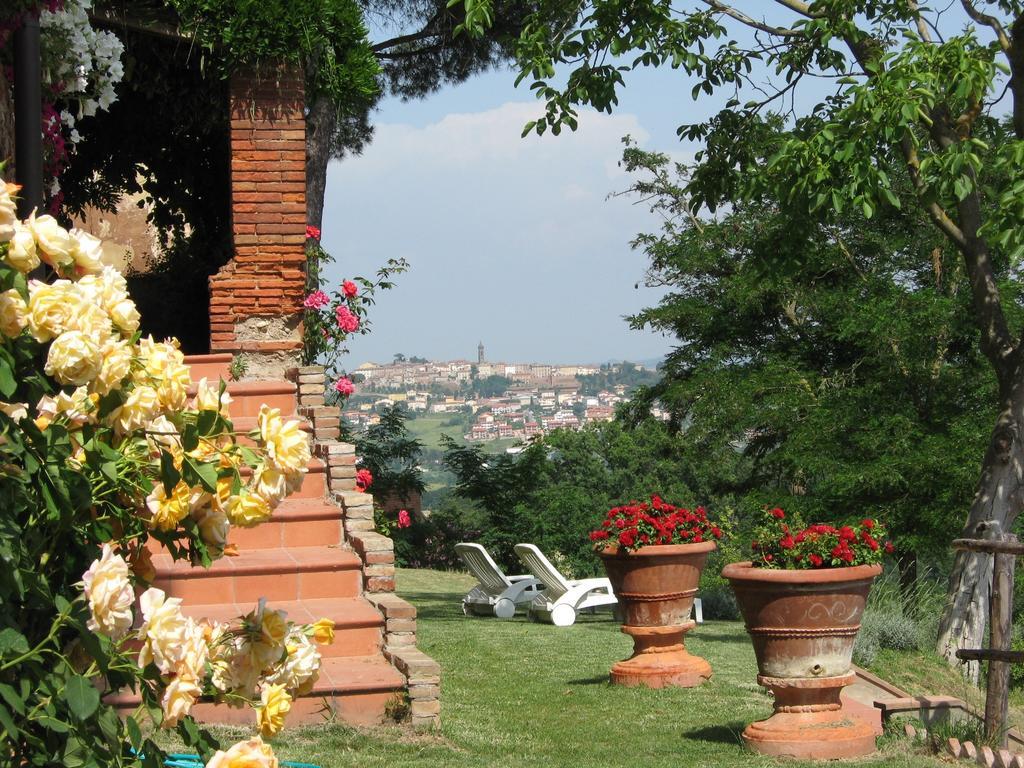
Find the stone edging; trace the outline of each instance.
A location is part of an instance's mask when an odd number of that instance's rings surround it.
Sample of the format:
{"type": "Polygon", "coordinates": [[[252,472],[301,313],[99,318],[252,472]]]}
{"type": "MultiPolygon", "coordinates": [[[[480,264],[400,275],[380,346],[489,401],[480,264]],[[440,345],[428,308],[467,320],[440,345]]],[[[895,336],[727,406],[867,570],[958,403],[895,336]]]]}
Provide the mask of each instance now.
{"type": "Polygon", "coordinates": [[[299,413],[309,420],[313,429],[313,454],[326,463],[330,498],[342,509],[345,539],[362,560],[364,596],[382,613],[385,621],[383,654],[406,677],[411,725],[418,730],[434,729],[440,726],[440,665],[416,647],[416,608],[395,594],[394,542],[374,529],[372,495],[356,491],[355,446],[340,441],[340,408],[323,404],[326,379],[322,366],[304,366],[289,372],[298,386],[299,413]]]}

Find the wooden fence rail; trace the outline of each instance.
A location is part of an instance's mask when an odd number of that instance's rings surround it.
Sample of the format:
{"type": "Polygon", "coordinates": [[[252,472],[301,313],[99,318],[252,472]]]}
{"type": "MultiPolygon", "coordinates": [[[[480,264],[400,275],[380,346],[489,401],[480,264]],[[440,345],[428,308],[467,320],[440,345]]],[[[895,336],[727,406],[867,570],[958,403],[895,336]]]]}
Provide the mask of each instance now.
{"type": "Polygon", "coordinates": [[[997,525],[990,525],[994,537],[987,539],[958,539],[953,542],[953,548],[993,555],[993,564],[989,622],[990,632],[989,647],[984,649],[965,649],[957,651],[956,655],[960,660],[988,661],[988,668],[984,724],[986,739],[1005,748],[1007,744],[1010,665],[1014,663],[1024,663],[1024,652],[1011,651],[1012,639],[1012,616],[1016,557],[1024,554],[1024,545],[1012,534],[1001,534],[997,525]]]}

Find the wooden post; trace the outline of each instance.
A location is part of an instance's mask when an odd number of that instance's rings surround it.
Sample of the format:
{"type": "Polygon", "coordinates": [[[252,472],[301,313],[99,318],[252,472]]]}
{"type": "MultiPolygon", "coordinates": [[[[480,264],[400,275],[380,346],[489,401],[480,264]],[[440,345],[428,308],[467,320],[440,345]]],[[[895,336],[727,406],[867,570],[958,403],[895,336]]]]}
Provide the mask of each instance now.
{"type": "MultiPolygon", "coordinates": [[[[997,652],[1009,652],[1012,642],[1012,616],[1014,585],[1015,555],[998,551],[994,556],[992,587],[990,606],[990,649],[997,652]]],[[[1004,748],[1008,746],[1007,730],[1010,665],[1006,662],[993,657],[989,661],[985,713],[985,737],[1004,748]]],[[[1001,537],[1002,542],[1016,543],[1016,535],[1006,534],[1001,537]]]]}

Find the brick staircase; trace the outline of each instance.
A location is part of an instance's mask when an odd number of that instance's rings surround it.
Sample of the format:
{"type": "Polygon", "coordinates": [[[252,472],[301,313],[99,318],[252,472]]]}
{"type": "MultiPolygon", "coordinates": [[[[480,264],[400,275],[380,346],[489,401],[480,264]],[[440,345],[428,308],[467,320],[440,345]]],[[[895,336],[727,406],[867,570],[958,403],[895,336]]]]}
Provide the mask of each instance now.
{"type": "MultiPolygon", "coordinates": [[[[166,553],[154,555],[156,586],[183,600],[188,615],[225,621],[251,611],[261,596],[273,607],[285,610],[291,619],[304,624],[325,616],[335,622],[335,642],[324,649],[322,670],[312,693],[293,702],[288,725],[322,722],[335,717],[352,725],[381,723],[389,709],[407,704],[412,724],[420,728],[436,726],[439,712],[439,666],[415,648],[415,608],[394,595],[393,549],[390,540],[372,531],[372,498],[354,490],[355,459],[353,446],[337,442],[339,410],[323,406],[323,371],[316,386],[309,385],[319,369],[311,368],[296,372],[296,381],[250,381],[230,383],[231,411],[237,432],[253,429],[261,402],[281,409],[283,415],[304,417],[314,440],[314,458],[300,490],[277,507],[270,520],[253,529],[233,528],[228,541],[240,549],[239,557],[222,557],[209,570],[174,561],[166,553]],[[300,408],[300,389],[309,404],[300,408]]],[[[251,724],[254,715],[248,710],[207,703],[197,705],[193,713],[206,722],[251,724]]],[[[231,354],[188,357],[194,380],[226,378],[231,354]]]]}

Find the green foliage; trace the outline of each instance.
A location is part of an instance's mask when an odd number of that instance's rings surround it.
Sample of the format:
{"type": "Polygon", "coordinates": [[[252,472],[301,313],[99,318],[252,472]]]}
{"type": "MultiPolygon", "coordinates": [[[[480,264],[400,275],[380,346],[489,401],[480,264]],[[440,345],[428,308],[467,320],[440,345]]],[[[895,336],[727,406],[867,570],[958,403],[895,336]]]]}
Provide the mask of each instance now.
{"type": "Polygon", "coordinates": [[[369,44],[360,6],[353,0],[279,0],[268,2],[251,2],[247,0],[167,0],[167,4],[178,13],[183,28],[229,72],[243,64],[275,64],[279,61],[289,61],[302,65],[309,77],[310,97],[323,93],[342,108],[352,109],[366,106],[374,101],[378,93],[378,64],[369,44]]]}
{"type": "MultiPolygon", "coordinates": [[[[679,342],[664,364],[662,382],[639,393],[629,409],[639,419],[655,400],[671,411],[674,426],[710,457],[740,454],[751,462],[751,475],[741,476],[734,490],[749,509],[778,505],[816,523],[877,517],[886,522],[899,552],[939,553],[956,532],[971,498],[994,409],[995,380],[976,346],[967,276],[961,261],[912,207],[885,208],[869,219],[851,210],[824,223],[798,214],[782,200],[768,198],[740,204],[716,220],[696,221],[686,213],[685,181],[663,156],[629,148],[625,165],[639,176],[632,191],[647,198],[666,219],[662,232],[637,236],[634,246],[649,256],[651,279],[670,288],[660,304],[630,318],[635,328],[648,327],[674,336],[679,342]]],[[[1009,307],[1021,293],[1004,258],[996,266],[1009,307]]],[[[902,193],[908,196],[906,175],[890,167],[890,178],[903,181],[902,193]]]]}
{"type": "MultiPolygon", "coordinates": [[[[230,180],[224,170],[229,164],[227,83],[204,74],[199,57],[191,56],[186,44],[126,30],[118,32],[125,46],[126,80],[118,87],[118,99],[109,110],[81,120],[79,126],[85,139],[78,144],[61,179],[67,215],[82,215],[89,206],[113,212],[126,198],[145,208],[158,237],[156,252],[142,274],[128,274],[131,291],[143,317],[143,331],[158,338],[177,337],[189,352],[209,351],[209,279],[233,256],[231,230],[223,224],[230,218],[230,180]]],[[[145,245],[145,238],[139,238],[136,245],[145,245]]]]}
{"type": "Polygon", "coordinates": [[[463,391],[468,395],[473,395],[483,398],[489,398],[498,397],[504,394],[514,383],[513,379],[497,374],[493,374],[481,379],[473,377],[463,385],[463,391]]]}
{"type": "MultiPolygon", "coordinates": [[[[654,492],[676,505],[694,507],[704,503],[715,515],[716,521],[727,521],[731,517],[729,499],[716,493],[707,480],[706,468],[687,441],[670,433],[664,424],[650,419],[631,429],[616,421],[590,425],[579,431],[557,430],[528,445],[520,454],[489,455],[477,446],[461,447],[446,438],[444,463],[456,478],[456,495],[474,502],[479,513],[480,541],[505,568],[518,568],[513,546],[521,542],[535,543],[550,557],[561,558],[576,576],[600,574],[601,564],[592,551],[589,534],[612,506],[648,499],[654,492]]],[[[739,472],[737,455],[730,465],[739,472]]]]}
{"type": "Polygon", "coordinates": [[[402,499],[413,493],[423,493],[424,485],[419,467],[422,444],[409,435],[406,425],[407,412],[400,405],[380,410],[380,422],[370,426],[363,432],[347,433],[346,438],[354,444],[361,468],[369,469],[373,477],[372,493],[381,500],[391,496],[402,499]]]}
{"type": "Polygon", "coordinates": [[[597,373],[588,375],[577,374],[576,378],[579,383],[579,392],[584,395],[595,395],[604,390],[612,390],[617,386],[623,386],[630,389],[642,384],[654,384],[657,380],[657,375],[651,371],[638,369],[636,365],[627,360],[616,366],[602,365],[597,373]]]}
{"type": "MultiPolygon", "coordinates": [[[[351,281],[357,292],[351,295],[345,293],[343,286],[337,286],[327,297],[329,301],[321,307],[306,307],[303,320],[303,343],[302,360],[305,365],[323,364],[329,375],[339,375],[338,361],[347,352],[346,339],[353,334],[365,335],[371,331],[368,309],[375,304],[375,295],[378,290],[389,290],[395,286],[393,277],[408,270],[409,264],[404,258],[390,259],[377,272],[374,279],[356,276],[351,281]],[[346,331],[340,327],[336,314],[339,308],[345,308],[358,319],[358,327],[353,331],[346,331]]],[[[323,248],[318,237],[306,237],[306,286],[307,296],[326,288],[322,273],[324,265],[334,262],[333,257],[323,248]]]]}

